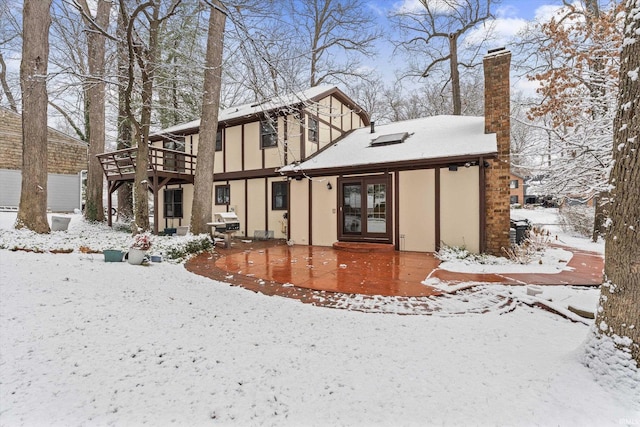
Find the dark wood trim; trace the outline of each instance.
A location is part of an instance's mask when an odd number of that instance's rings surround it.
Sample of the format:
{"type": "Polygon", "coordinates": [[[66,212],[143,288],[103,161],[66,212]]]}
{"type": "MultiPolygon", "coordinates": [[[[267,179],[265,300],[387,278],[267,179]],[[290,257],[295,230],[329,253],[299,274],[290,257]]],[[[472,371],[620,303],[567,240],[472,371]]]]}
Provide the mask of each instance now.
{"type": "Polygon", "coordinates": [[[441,216],[440,218],[441,209],[440,205],[441,201],[440,199],[441,195],[440,168],[435,168],[435,199],[434,203],[435,207],[435,251],[438,252],[440,248],[440,240],[441,236],[440,232],[441,222],[441,216]]]}
{"type": "Polygon", "coordinates": [[[265,231],[269,231],[269,209],[270,201],[268,183],[269,185],[268,178],[264,177],[264,183],[265,205],[265,231]]]}
{"type": "Polygon", "coordinates": [[[312,225],[313,223],[313,201],[312,180],[308,180],[308,239],[309,245],[313,245],[312,231],[313,231],[312,225]]]}
{"type": "Polygon", "coordinates": [[[286,221],[287,219],[287,240],[290,241],[291,239],[291,180],[287,180],[287,210],[286,212],[287,216],[286,221]]]}
{"type": "Polygon", "coordinates": [[[343,241],[366,242],[389,243],[393,243],[393,224],[394,218],[392,204],[392,197],[393,190],[391,184],[391,175],[388,171],[384,171],[383,174],[352,177],[348,177],[340,176],[337,183],[338,187],[338,207],[339,211],[338,224],[338,240],[343,241]],[[386,220],[385,218],[386,228],[385,233],[369,233],[367,226],[366,186],[369,184],[378,184],[383,182],[386,187],[385,208],[386,220]],[[360,232],[351,234],[344,232],[343,208],[342,204],[344,199],[343,192],[343,185],[347,185],[351,184],[360,185],[361,189],[361,205],[360,232]]]}
{"type": "Polygon", "coordinates": [[[267,168],[265,169],[259,169],[244,171],[238,171],[222,173],[215,174],[214,179],[215,181],[238,180],[257,178],[274,177],[284,177],[273,168],[267,168]]]}
{"type": "MultiPolygon", "coordinates": [[[[283,125],[284,129],[283,128],[284,138],[283,148],[284,156],[283,162],[286,166],[288,163],[288,118],[290,117],[289,115],[284,117],[283,121],[283,125]]],[[[263,166],[264,168],[264,163],[263,166]]]]}
{"type": "Polygon", "coordinates": [[[299,112],[300,119],[299,124],[299,131],[301,136],[300,139],[300,160],[306,159],[306,128],[305,124],[307,120],[307,115],[303,107],[300,107],[299,112]]]}
{"type": "MultiPolygon", "coordinates": [[[[359,174],[366,174],[379,172],[381,170],[387,170],[391,171],[398,170],[410,170],[440,168],[448,167],[450,165],[456,165],[463,168],[466,162],[477,163],[480,157],[487,158],[497,158],[497,153],[493,152],[480,155],[470,155],[446,157],[430,159],[422,159],[370,164],[346,166],[304,170],[305,175],[315,177],[338,175],[359,174]]],[[[282,175],[295,177],[301,175],[301,172],[291,171],[282,171],[282,175]]],[[[322,151],[329,147],[328,145],[322,151]]]]}
{"type": "Polygon", "coordinates": [[[332,119],[333,111],[333,96],[329,96],[329,116],[330,126],[329,130],[330,134],[329,138],[331,142],[332,141],[334,140],[333,134],[333,130],[335,127],[333,124],[333,117],[332,119]]]}
{"type": "Polygon", "coordinates": [[[487,247],[486,237],[486,170],[484,166],[484,158],[480,156],[479,167],[479,223],[479,237],[480,243],[479,252],[482,253],[486,252],[486,245],[487,247]]]}
{"type": "Polygon", "coordinates": [[[243,124],[241,128],[241,170],[245,170],[245,125],[243,124]]]}
{"type": "Polygon", "coordinates": [[[248,203],[248,181],[246,178],[244,181],[244,202],[245,232],[245,237],[249,239],[248,228],[248,212],[249,208],[248,203]]]}
{"type": "Polygon", "coordinates": [[[399,182],[400,178],[400,171],[394,171],[394,189],[393,194],[394,216],[394,228],[395,250],[400,251],[400,222],[399,224],[400,208],[399,204],[400,184],[399,182]]]}
{"type": "MultiPolygon", "coordinates": [[[[361,117],[364,126],[369,126],[369,118],[365,111],[350,98],[339,89],[334,87],[310,99],[313,102],[317,102],[329,96],[333,97],[346,106],[355,114],[361,117]]],[[[304,103],[292,103],[294,104],[281,106],[273,109],[258,112],[251,114],[220,121],[218,124],[219,127],[230,127],[254,122],[259,120],[267,114],[272,114],[281,110],[286,110],[299,106],[304,109],[304,103]]],[[[168,134],[154,134],[149,137],[150,142],[160,141],[171,136],[183,136],[191,134],[199,133],[200,128],[199,124],[194,126],[180,130],[180,131],[168,134]]]]}

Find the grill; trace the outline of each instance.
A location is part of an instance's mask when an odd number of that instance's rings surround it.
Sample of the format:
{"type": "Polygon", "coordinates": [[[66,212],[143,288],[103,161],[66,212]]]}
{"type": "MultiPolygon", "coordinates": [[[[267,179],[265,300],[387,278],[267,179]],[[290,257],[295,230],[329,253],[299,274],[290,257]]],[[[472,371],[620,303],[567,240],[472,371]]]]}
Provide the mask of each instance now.
{"type": "Polygon", "coordinates": [[[234,232],[240,230],[240,222],[238,217],[235,212],[221,212],[219,213],[214,213],[214,220],[212,223],[208,223],[216,230],[214,231],[221,233],[234,232]]]}

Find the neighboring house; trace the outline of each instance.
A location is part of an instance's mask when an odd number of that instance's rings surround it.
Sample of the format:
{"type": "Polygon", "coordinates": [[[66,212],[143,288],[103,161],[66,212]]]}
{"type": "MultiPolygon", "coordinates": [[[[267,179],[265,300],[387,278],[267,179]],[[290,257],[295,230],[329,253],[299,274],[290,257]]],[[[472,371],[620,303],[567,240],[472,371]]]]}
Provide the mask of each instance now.
{"type": "Polygon", "coordinates": [[[485,105],[486,117],[438,116],[399,122],[357,130],[301,163],[280,168],[280,172],[290,178],[290,237],[296,244],[330,246],[336,241],[392,244],[398,250],[429,252],[438,250],[441,244],[464,247],[470,251],[501,254],[501,247],[509,247],[509,73],[510,53],[502,49],[485,56],[485,105]]]}
{"type": "Polygon", "coordinates": [[[523,205],[525,202],[525,178],[511,171],[510,176],[510,204],[518,204],[523,205]]]}
{"type": "MultiPolygon", "coordinates": [[[[220,112],[215,156],[213,205],[212,212],[235,212],[240,220],[240,230],[236,235],[250,237],[257,235],[281,238],[288,238],[289,182],[276,170],[288,164],[302,161],[353,130],[369,124],[368,115],[337,87],[319,86],[298,93],[225,109],[220,112]]],[[[189,225],[193,198],[193,177],[198,150],[198,136],[200,120],[163,129],[150,137],[152,162],[149,178],[150,189],[154,192],[155,231],[189,225]]],[[[111,193],[123,182],[133,180],[134,148],[100,155],[111,193]]]]}
{"type": "MultiPolygon", "coordinates": [[[[55,212],[70,212],[81,208],[81,190],[82,172],[88,168],[87,144],[80,140],[48,127],[48,164],[47,205],[48,209],[55,212]]],[[[0,207],[13,209],[18,207],[20,201],[22,157],[22,122],[21,115],[3,107],[0,107],[0,207]]]]}

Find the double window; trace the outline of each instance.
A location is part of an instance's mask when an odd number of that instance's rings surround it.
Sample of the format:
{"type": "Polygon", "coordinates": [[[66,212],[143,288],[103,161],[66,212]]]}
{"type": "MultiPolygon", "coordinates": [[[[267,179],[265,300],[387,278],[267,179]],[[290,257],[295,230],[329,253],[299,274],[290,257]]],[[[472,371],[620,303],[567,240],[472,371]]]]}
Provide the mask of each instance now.
{"type": "Polygon", "coordinates": [[[228,205],[230,202],[230,185],[216,185],[215,188],[215,205],[228,205]]]}
{"type": "Polygon", "coordinates": [[[180,188],[177,189],[168,189],[164,190],[164,218],[183,218],[183,190],[180,188]]]}
{"type": "Polygon", "coordinates": [[[288,182],[284,181],[279,182],[272,182],[272,210],[288,210],[288,182]]]}
{"type": "Polygon", "coordinates": [[[273,119],[268,118],[261,122],[261,148],[273,147],[277,146],[277,136],[278,132],[277,125],[277,118],[273,119]]]}

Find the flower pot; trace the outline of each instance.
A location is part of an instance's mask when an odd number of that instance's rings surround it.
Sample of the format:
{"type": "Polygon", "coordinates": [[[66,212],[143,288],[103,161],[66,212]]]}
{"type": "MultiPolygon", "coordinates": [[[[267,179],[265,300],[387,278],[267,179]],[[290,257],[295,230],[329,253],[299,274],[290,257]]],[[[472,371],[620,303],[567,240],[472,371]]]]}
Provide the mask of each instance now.
{"type": "Polygon", "coordinates": [[[105,260],[105,262],[122,262],[124,254],[122,251],[118,250],[104,250],[103,252],[105,260]]]}
{"type": "Polygon", "coordinates": [[[129,250],[128,257],[128,263],[134,265],[141,265],[145,259],[146,251],[138,249],[132,248],[129,250]]]}

